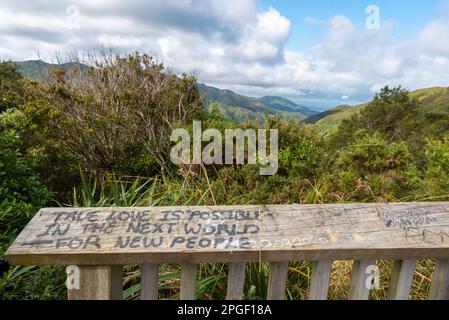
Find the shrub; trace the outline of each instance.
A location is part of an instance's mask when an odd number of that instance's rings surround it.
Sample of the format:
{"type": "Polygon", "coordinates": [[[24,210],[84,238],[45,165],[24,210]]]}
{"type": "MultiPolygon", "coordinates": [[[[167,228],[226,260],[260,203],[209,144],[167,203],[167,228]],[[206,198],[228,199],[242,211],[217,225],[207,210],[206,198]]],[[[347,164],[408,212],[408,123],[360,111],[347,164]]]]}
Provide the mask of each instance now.
{"type": "Polygon", "coordinates": [[[0,62],[0,112],[4,111],[10,108],[16,107],[18,105],[22,102],[23,93],[23,89],[21,83],[22,76],[18,68],[17,64],[10,62],[0,62]]]}
{"type": "Polygon", "coordinates": [[[140,143],[164,171],[168,170],[168,161],[171,142],[169,138],[172,129],[190,123],[202,105],[196,86],[196,79],[186,75],[179,77],[165,69],[163,65],[155,62],[153,58],[145,54],[137,53],[123,57],[109,53],[92,54],[90,61],[91,67],[83,66],[76,57],[68,70],[56,69],[52,80],[48,84],[48,101],[57,111],[58,116],[52,119],[51,129],[62,150],[76,155],[85,170],[101,175],[111,171],[120,158],[126,157],[126,146],[140,143]]]}
{"type": "Polygon", "coordinates": [[[334,173],[329,175],[330,188],[339,195],[340,199],[364,201],[368,200],[373,201],[377,201],[383,199],[397,199],[407,195],[416,188],[418,176],[416,169],[410,165],[411,156],[405,143],[401,142],[397,142],[389,143],[379,132],[373,135],[369,135],[363,130],[356,133],[354,144],[343,148],[338,152],[334,167],[334,173]]]}
{"type": "Polygon", "coordinates": [[[50,200],[51,195],[43,185],[39,181],[37,177],[31,169],[28,163],[22,156],[18,149],[19,142],[19,138],[14,131],[10,131],[0,130],[0,234],[1,240],[0,254],[3,259],[3,254],[5,249],[31,218],[38,209],[46,204],[50,200]]]}
{"type": "Polygon", "coordinates": [[[43,206],[50,199],[50,194],[43,185],[39,182],[38,178],[31,169],[29,164],[23,157],[19,150],[19,136],[12,130],[5,131],[0,131],[0,199],[8,201],[26,203],[32,205],[37,208],[43,206]]]}
{"type": "Polygon", "coordinates": [[[424,174],[423,192],[427,197],[431,197],[442,200],[449,200],[449,135],[445,135],[447,136],[441,140],[429,139],[426,148],[426,166],[424,174]]]}

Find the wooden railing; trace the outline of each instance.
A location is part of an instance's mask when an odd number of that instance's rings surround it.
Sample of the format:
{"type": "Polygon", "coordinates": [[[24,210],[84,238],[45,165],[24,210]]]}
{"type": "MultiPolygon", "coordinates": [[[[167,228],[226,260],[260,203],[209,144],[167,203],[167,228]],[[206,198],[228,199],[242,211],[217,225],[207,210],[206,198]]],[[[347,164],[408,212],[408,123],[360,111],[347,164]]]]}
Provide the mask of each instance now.
{"type": "Polygon", "coordinates": [[[265,261],[270,263],[267,299],[285,299],[289,261],[313,261],[313,266],[309,300],[324,300],[328,298],[329,280],[334,260],[353,260],[349,299],[361,300],[369,299],[376,259],[394,260],[389,290],[389,299],[408,299],[417,261],[423,259],[436,259],[436,265],[432,277],[429,299],[449,299],[449,203],[431,203],[361,204],[206,207],[99,208],[54,208],[42,209],[21,233],[6,254],[10,263],[17,265],[63,265],[70,266],[68,299],[120,299],[122,295],[122,266],[132,264],[141,264],[141,296],[143,300],[158,299],[159,265],[165,263],[181,263],[180,299],[197,299],[197,264],[202,263],[229,263],[227,299],[243,299],[246,263],[265,261]]]}

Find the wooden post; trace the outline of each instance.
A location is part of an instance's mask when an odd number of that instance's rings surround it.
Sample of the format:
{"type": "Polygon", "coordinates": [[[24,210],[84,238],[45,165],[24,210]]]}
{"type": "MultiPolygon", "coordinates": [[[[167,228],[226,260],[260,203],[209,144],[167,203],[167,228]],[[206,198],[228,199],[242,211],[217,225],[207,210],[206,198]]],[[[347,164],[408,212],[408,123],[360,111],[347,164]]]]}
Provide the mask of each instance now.
{"type": "MultiPolygon", "coordinates": [[[[122,266],[78,266],[79,274],[79,289],[74,288],[72,289],[68,289],[68,300],[121,300],[122,298],[123,287],[122,266]]],[[[76,276],[76,272],[75,274],[72,276],[76,276]]]]}
{"type": "Polygon", "coordinates": [[[141,300],[158,300],[159,276],[159,264],[147,264],[141,266],[141,300]]]}
{"type": "Polygon", "coordinates": [[[184,263],[181,267],[182,268],[181,273],[181,279],[180,300],[196,300],[197,296],[196,295],[197,273],[197,265],[193,264],[184,263]]]}
{"type": "Polygon", "coordinates": [[[268,300],[284,300],[285,298],[286,285],[288,272],[288,262],[275,262],[271,264],[271,268],[270,272],[268,288],[267,297],[268,300]]]}
{"type": "Polygon", "coordinates": [[[351,300],[368,300],[371,288],[367,281],[370,274],[366,272],[368,267],[377,265],[375,260],[358,260],[353,262],[353,266],[351,282],[349,298],[351,300]]]}
{"type": "Polygon", "coordinates": [[[227,293],[226,300],[241,300],[243,295],[245,276],[246,267],[246,263],[231,263],[229,267],[228,284],[227,289],[227,293]]]}
{"type": "Polygon", "coordinates": [[[416,260],[399,260],[394,262],[392,276],[390,283],[389,296],[389,300],[408,300],[413,278],[416,265],[416,260]]]}
{"type": "Polygon", "coordinates": [[[431,286],[429,294],[429,300],[449,300],[449,260],[437,260],[436,263],[434,272],[432,278],[431,286]]]}
{"type": "Polygon", "coordinates": [[[333,261],[329,260],[325,260],[321,261],[313,262],[312,276],[311,287],[310,289],[309,300],[326,300],[328,295],[329,285],[329,279],[332,268],[333,261]]]}

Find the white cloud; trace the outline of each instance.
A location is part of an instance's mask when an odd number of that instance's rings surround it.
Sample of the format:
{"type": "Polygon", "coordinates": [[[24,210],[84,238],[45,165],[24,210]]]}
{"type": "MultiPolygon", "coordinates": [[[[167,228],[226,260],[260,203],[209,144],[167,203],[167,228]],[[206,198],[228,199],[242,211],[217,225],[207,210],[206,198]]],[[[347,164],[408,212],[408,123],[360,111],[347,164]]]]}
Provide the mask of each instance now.
{"type": "Polygon", "coordinates": [[[437,55],[449,55],[449,41],[444,41],[448,39],[449,23],[449,19],[447,20],[439,20],[430,22],[419,34],[419,42],[421,49],[426,51],[427,53],[437,55]]]}
{"type": "Polygon", "coordinates": [[[319,94],[345,100],[359,95],[368,95],[386,84],[402,84],[412,89],[429,86],[447,86],[449,70],[449,42],[445,41],[449,32],[449,19],[443,17],[428,23],[415,37],[407,40],[394,39],[390,32],[395,26],[387,21],[383,22],[381,30],[369,30],[357,27],[350,19],[342,15],[332,17],[326,21],[312,18],[305,19],[308,24],[327,24],[327,33],[308,52],[284,50],[291,36],[291,22],[274,8],[259,12],[255,0],[213,0],[205,2],[201,0],[155,0],[149,1],[138,0],[118,1],[65,0],[56,2],[47,0],[8,0],[0,2],[0,59],[35,59],[38,52],[44,58],[53,56],[55,52],[62,52],[74,50],[85,51],[105,45],[124,51],[147,50],[176,70],[188,72],[198,70],[200,81],[257,95],[280,94],[292,97],[319,94]],[[79,15],[67,14],[66,7],[74,4],[79,10],[79,15]],[[79,28],[73,28],[73,19],[77,19],[79,28]]]}

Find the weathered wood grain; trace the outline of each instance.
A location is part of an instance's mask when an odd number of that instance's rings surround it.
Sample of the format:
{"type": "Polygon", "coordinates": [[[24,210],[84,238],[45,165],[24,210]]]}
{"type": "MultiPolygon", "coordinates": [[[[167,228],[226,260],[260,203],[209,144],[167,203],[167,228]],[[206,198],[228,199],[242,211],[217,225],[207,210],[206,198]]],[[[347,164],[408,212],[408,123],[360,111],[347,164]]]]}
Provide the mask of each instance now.
{"type": "Polygon", "coordinates": [[[328,295],[329,285],[329,280],[332,268],[333,260],[325,260],[321,261],[317,261],[313,263],[312,271],[312,275],[311,286],[309,296],[309,300],[326,300],[328,295]]]}
{"type": "Polygon", "coordinates": [[[415,270],[416,264],[416,260],[400,260],[394,262],[392,274],[390,283],[389,296],[389,300],[408,300],[415,270]]]}
{"type": "Polygon", "coordinates": [[[353,262],[351,282],[349,297],[350,300],[368,300],[371,289],[371,283],[369,283],[368,279],[370,275],[367,271],[369,267],[377,265],[375,260],[358,260],[353,262]]]}
{"type": "Polygon", "coordinates": [[[268,286],[267,297],[268,300],[285,300],[285,295],[288,271],[288,261],[286,262],[275,262],[271,263],[271,266],[268,286]]]}
{"type": "Polygon", "coordinates": [[[434,272],[432,276],[432,280],[429,295],[429,300],[449,300],[449,259],[447,260],[438,260],[436,263],[434,272]]]}
{"type": "Polygon", "coordinates": [[[79,266],[79,289],[68,289],[68,300],[122,300],[122,266],[79,266]]]}
{"type": "Polygon", "coordinates": [[[159,264],[146,264],[141,266],[141,300],[158,300],[159,275],[159,264]]]}
{"type": "Polygon", "coordinates": [[[181,277],[180,300],[196,300],[197,296],[197,292],[196,288],[197,282],[197,265],[193,264],[185,263],[181,267],[181,277]]]}
{"type": "Polygon", "coordinates": [[[226,300],[241,300],[243,296],[244,285],[245,279],[246,263],[231,263],[229,268],[228,282],[226,300]]]}
{"type": "Polygon", "coordinates": [[[449,255],[449,203],[445,202],[429,203],[303,205],[199,207],[102,208],[49,208],[40,210],[18,237],[6,254],[8,261],[14,265],[109,265],[175,263],[228,262],[264,261],[277,262],[296,260],[309,260],[313,261],[342,259],[357,260],[388,259],[400,260],[429,258],[446,260],[449,255]]]}

